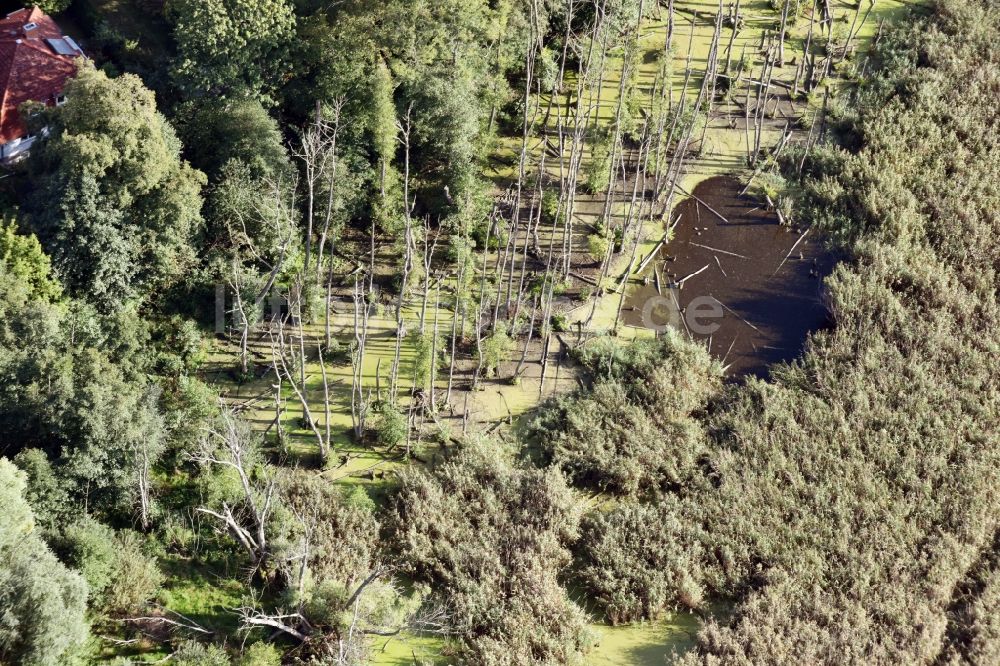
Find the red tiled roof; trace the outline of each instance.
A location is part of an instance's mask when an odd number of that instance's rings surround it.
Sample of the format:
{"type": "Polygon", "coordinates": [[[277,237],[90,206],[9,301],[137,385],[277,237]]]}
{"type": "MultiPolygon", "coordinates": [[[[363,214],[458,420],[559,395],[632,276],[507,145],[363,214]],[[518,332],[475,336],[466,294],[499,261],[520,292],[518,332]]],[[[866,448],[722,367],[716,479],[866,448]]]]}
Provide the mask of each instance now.
{"type": "Polygon", "coordinates": [[[36,6],[12,12],[0,21],[0,143],[4,143],[26,134],[26,129],[18,111],[19,106],[29,100],[52,104],[61,92],[67,80],[76,74],[75,56],[57,54],[46,40],[63,38],[63,33],[56,23],[36,6]],[[25,31],[25,26],[34,23],[37,27],[25,31]]]}

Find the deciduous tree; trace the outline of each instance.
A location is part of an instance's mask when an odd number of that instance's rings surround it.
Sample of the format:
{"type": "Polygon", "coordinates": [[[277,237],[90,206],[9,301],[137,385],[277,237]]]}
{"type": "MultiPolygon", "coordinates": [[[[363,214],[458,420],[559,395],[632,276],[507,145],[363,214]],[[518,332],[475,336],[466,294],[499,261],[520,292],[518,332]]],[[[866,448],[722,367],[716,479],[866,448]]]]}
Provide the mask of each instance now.
{"type": "Polygon", "coordinates": [[[27,205],[30,225],[38,234],[69,291],[89,298],[106,310],[118,309],[129,299],[147,297],[153,288],[161,288],[179,279],[195,260],[193,237],[200,223],[202,175],[180,159],[180,144],[168,123],[156,109],[154,97],[137,76],[127,74],[113,80],[86,63],[66,86],[67,103],[46,113],[51,135],[36,146],[28,166],[36,185],[27,205]]]}
{"type": "Polygon", "coordinates": [[[281,55],[293,35],[295,20],[291,4],[285,0],[171,0],[167,8],[167,14],[174,27],[174,37],[177,43],[178,56],[174,66],[175,77],[182,89],[190,96],[226,94],[237,96],[259,96],[274,88],[273,76],[280,70],[281,55]]]}
{"type": "Polygon", "coordinates": [[[89,631],[86,616],[87,584],[80,575],[67,569],[55,556],[34,531],[33,515],[24,498],[25,477],[6,457],[0,459],[0,555],[0,661],[31,666],[53,666],[76,663],[81,655],[89,631]]]}

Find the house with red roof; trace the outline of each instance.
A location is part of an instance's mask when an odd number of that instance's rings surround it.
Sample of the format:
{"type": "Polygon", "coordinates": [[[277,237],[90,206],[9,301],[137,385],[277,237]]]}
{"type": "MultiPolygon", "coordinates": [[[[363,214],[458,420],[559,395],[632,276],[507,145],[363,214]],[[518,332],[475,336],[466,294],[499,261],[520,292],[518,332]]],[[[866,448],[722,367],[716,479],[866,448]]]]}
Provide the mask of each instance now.
{"type": "Polygon", "coordinates": [[[13,11],[0,20],[0,143],[0,160],[7,161],[26,152],[35,139],[30,133],[20,111],[21,105],[32,100],[50,106],[62,104],[65,100],[63,90],[67,80],[75,76],[77,69],[76,59],[86,56],[73,39],[65,35],[53,19],[36,7],[13,11]]]}

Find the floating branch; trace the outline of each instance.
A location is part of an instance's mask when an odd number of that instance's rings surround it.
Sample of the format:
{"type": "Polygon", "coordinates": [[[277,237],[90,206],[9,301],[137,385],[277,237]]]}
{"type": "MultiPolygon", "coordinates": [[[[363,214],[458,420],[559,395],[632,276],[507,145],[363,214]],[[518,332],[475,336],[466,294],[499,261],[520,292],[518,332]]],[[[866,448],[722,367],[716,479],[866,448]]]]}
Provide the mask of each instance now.
{"type": "Polygon", "coordinates": [[[689,196],[706,208],[725,223],[729,224],[729,220],[720,213],[714,209],[699,197],[689,192],[679,184],[675,186],[683,193],[689,196]]]}
{"type": "Polygon", "coordinates": [[[719,269],[722,273],[724,277],[728,277],[728,276],[722,267],[720,262],[717,256],[713,255],[713,257],[715,260],[719,269]]]}
{"type": "Polygon", "coordinates": [[[728,306],[717,298],[713,296],[710,296],[717,302],[726,310],[728,311],[739,319],[745,324],[754,330],[760,333],[760,330],[755,326],[742,317],[728,306]]]}
{"type": "Polygon", "coordinates": [[[711,251],[720,253],[736,257],[742,259],[747,259],[747,257],[743,255],[705,245],[691,241],[688,241],[688,244],[703,248],[711,251]]]}
{"type": "Polygon", "coordinates": [[[728,358],[729,353],[731,352],[735,344],[738,339],[738,333],[734,337],[728,349],[721,362],[726,368],[730,367],[724,363],[728,358]]]}
{"type": "Polygon", "coordinates": [[[698,270],[674,282],[674,286],[678,288],[682,288],[683,284],[688,280],[692,278],[701,273],[710,267],[710,264],[706,264],[705,266],[698,270]]]}
{"type": "Polygon", "coordinates": [[[772,275],[772,278],[781,269],[784,264],[794,251],[799,244],[805,237],[809,232],[809,228],[806,231],[802,233],[798,239],[793,245],[772,275]]]}

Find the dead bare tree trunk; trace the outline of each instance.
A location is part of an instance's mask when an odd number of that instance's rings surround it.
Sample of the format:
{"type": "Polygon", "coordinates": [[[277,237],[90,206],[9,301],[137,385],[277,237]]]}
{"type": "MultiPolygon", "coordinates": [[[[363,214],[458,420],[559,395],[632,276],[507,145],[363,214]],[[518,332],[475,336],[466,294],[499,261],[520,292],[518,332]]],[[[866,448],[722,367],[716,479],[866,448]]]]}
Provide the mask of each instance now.
{"type": "Polygon", "coordinates": [[[324,340],[325,348],[328,352],[332,345],[331,311],[332,309],[332,288],[334,268],[333,256],[329,260],[324,307],[325,314],[324,321],[324,340]]]}
{"type": "Polygon", "coordinates": [[[251,319],[247,313],[243,298],[242,267],[235,257],[232,262],[232,278],[227,282],[234,295],[234,312],[240,331],[239,358],[241,373],[241,379],[247,376],[249,369],[249,340],[251,325],[251,319]]]}
{"type": "Polygon", "coordinates": [[[324,408],[325,448],[321,450],[321,456],[324,462],[327,460],[332,447],[331,430],[331,410],[329,386],[326,364],[326,360],[324,357],[324,350],[317,342],[317,354],[322,376],[324,408]]]}
{"type": "Polygon", "coordinates": [[[525,340],[520,360],[513,374],[513,378],[519,378],[523,370],[525,364],[528,351],[534,332],[534,327],[535,317],[540,296],[536,294],[529,317],[529,327],[527,336],[525,340]]]}
{"type": "Polygon", "coordinates": [[[317,187],[326,167],[326,162],[329,158],[329,148],[331,140],[326,123],[323,118],[320,104],[317,100],[314,119],[300,134],[300,144],[294,155],[303,162],[304,180],[306,191],[307,228],[305,242],[306,248],[303,271],[308,275],[312,254],[313,231],[315,216],[315,202],[317,187]]]}
{"type": "Polygon", "coordinates": [[[267,475],[263,481],[252,473],[251,465],[256,458],[253,432],[248,425],[237,420],[230,410],[223,404],[220,411],[221,429],[210,429],[200,443],[199,449],[191,458],[199,464],[229,468],[236,472],[242,492],[241,500],[247,509],[238,515],[227,502],[223,502],[220,512],[203,506],[196,510],[216,519],[249,554],[256,572],[265,566],[270,556],[266,527],[273,505],[276,487],[273,475],[267,475]],[[245,526],[240,519],[245,515],[249,523],[245,526]]]}
{"type": "Polygon", "coordinates": [[[368,401],[363,390],[363,372],[367,342],[371,304],[374,264],[374,222],[371,233],[370,265],[366,292],[362,292],[361,281],[355,276],[354,299],[355,308],[354,323],[354,352],[352,356],[352,397],[351,401],[352,423],[355,439],[359,441],[363,438],[367,421],[368,401]]]}
{"type": "Polygon", "coordinates": [[[412,266],[413,245],[410,215],[408,213],[405,217],[405,234],[404,239],[405,249],[404,264],[401,284],[396,306],[396,335],[394,355],[390,377],[390,402],[394,405],[396,404],[398,387],[398,376],[401,353],[402,340],[405,334],[403,315],[403,306],[407,284],[412,266]]]}
{"type": "MultiPolygon", "coordinates": [[[[135,443],[135,452],[136,483],[139,507],[139,517],[141,529],[146,532],[150,527],[151,497],[150,471],[153,462],[150,458],[150,448],[160,443],[144,437],[135,443]]],[[[156,401],[152,394],[147,397],[152,403],[156,401]]],[[[158,436],[150,432],[150,436],[158,436]]]]}
{"type": "Polygon", "coordinates": [[[440,235],[440,228],[436,231],[432,242],[427,242],[431,232],[429,218],[424,218],[423,251],[424,286],[419,323],[419,330],[422,335],[425,330],[425,319],[429,296],[431,272],[433,258],[440,235]]]}
{"type": "MultiPolygon", "coordinates": [[[[807,76],[807,72],[811,71],[808,66],[810,54],[812,38],[815,22],[817,7],[817,0],[814,0],[810,12],[810,20],[806,38],[803,47],[803,56],[801,66],[801,76],[804,78],[803,85],[807,93],[809,89],[809,81],[807,76]]],[[[799,84],[799,78],[797,75],[793,91],[797,95],[799,84]]]]}
{"type": "Polygon", "coordinates": [[[457,342],[459,334],[459,329],[458,325],[460,318],[460,313],[464,311],[464,304],[465,300],[462,296],[461,291],[464,285],[464,280],[466,267],[468,260],[463,253],[460,257],[460,262],[455,290],[451,342],[451,349],[448,382],[445,403],[450,406],[452,393],[457,349],[457,342]]]}
{"type": "Polygon", "coordinates": [[[785,57],[784,56],[784,44],[787,26],[787,21],[791,0],[784,0],[784,4],[782,14],[779,32],[777,50],[777,64],[779,68],[784,66],[785,57]]]}
{"type": "Polygon", "coordinates": [[[300,349],[297,353],[296,348],[293,344],[286,344],[283,320],[277,319],[277,340],[270,334],[272,354],[286,380],[299,400],[303,413],[303,419],[316,438],[321,458],[324,462],[327,457],[326,443],[317,427],[309,406],[304,375],[299,381],[295,381],[293,370],[296,365],[304,367],[306,360],[300,349]],[[291,369],[289,365],[288,355],[290,357],[291,369]]]}
{"type": "Polygon", "coordinates": [[[437,375],[438,332],[439,330],[438,326],[440,309],[440,280],[437,285],[434,309],[434,319],[432,339],[431,356],[429,400],[429,405],[431,413],[436,413],[436,408],[435,391],[437,375]]]}
{"type": "MultiPolygon", "coordinates": [[[[480,291],[477,308],[474,320],[474,326],[476,337],[476,342],[478,357],[478,364],[471,383],[471,390],[476,390],[481,372],[483,363],[482,358],[482,346],[481,342],[482,324],[482,318],[484,306],[485,293],[486,289],[488,253],[483,252],[483,264],[480,282],[480,291]]],[[[497,224],[496,220],[492,220],[487,231],[486,244],[484,245],[488,248],[493,226],[497,224]]]]}
{"type": "Polygon", "coordinates": [[[731,32],[730,39],[727,46],[726,53],[726,61],[721,72],[728,75],[731,59],[731,53],[735,38],[740,30],[741,24],[740,13],[740,0],[736,0],[735,9],[731,16],[731,32]]]}
{"type": "Polygon", "coordinates": [[[324,157],[323,164],[323,171],[328,172],[326,209],[324,217],[323,227],[317,249],[317,274],[316,283],[320,284],[324,249],[332,222],[334,208],[338,162],[337,143],[340,127],[340,115],[344,102],[343,98],[339,98],[333,102],[333,118],[329,121],[325,121],[327,125],[326,131],[329,137],[329,142],[326,149],[330,157],[324,157]],[[326,163],[327,159],[330,163],[328,169],[326,163]]]}
{"type": "Polygon", "coordinates": [[[352,363],[351,414],[352,418],[352,429],[356,439],[359,439],[362,429],[360,414],[361,406],[358,397],[361,391],[360,386],[360,364],[359,360],[361,345],[360,311],[361,305],[361,297],[358,277],[356,275],[352,295],[354,306],[353,331],[354,335],[353,347],[351,355],[352,363]]]}

